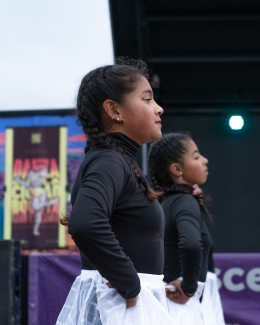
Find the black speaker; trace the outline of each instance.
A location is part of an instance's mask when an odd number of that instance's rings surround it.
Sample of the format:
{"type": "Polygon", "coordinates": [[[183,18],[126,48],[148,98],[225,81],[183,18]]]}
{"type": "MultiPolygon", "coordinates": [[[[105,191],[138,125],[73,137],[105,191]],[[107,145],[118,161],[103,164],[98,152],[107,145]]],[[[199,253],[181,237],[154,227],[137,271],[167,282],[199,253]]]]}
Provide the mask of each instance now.
{"type": "Polygon", "coordinates": [[[20,281],[20,266],[21,262],[20,255],[20,242],[16,240],[0,240],[0,321],[1,325],[20,325],[21,315],[20,281]]]}

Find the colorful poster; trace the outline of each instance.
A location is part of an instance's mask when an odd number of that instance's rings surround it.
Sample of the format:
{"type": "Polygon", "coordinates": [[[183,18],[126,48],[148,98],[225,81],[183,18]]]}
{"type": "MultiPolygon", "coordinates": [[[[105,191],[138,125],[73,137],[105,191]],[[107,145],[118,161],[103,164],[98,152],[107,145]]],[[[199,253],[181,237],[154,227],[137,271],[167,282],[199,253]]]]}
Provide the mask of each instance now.
{"type": "Polygon", "coordinates": [[[13,238],[21,241],[21,248],[26,249],[38,248],[37,249],[62,247],[66,246],[66,238],[65,227],[59,226],[59,219],[62,213],[66,214],[66,136],[66,127],[28,127],[26,128],[10,128],[6,130],[6,155],[5,182],[6,186],[5,199],[4,236],[5,239],[13,238]]]}

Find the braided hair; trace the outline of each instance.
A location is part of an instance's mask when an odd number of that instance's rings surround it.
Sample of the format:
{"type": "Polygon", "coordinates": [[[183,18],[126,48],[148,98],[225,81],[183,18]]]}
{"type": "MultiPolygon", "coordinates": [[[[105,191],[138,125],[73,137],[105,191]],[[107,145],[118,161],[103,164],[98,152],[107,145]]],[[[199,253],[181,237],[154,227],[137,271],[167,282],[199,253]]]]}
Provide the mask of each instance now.
{"type": "MultiPolygon", "coordinates": [[[[76,105],[77,121],[81,126],[87,138],[85,153],[89,151],[92,146],[114,150],[120,153],[130,164],[134,173],[138,180],[144,187],[148,198],[152,201],[158,198],[161,193],[157,193],[153,191],[144,176],[141,175],[134,163],[123,150],[121,146],[105,131],[108,125],[108,121],[103,112],[103,103],[108,99],[112,100],[120,104],[124,104],[126,95],[134,91],[139,80],[143,77],[147,79],[149,78],[148,68],[145,62],[141,60],[129,59],[126,57],[118,57],[114,65],[108,65],[97,68],[91,71],[83,77],[79,88],[76,105]]],[[[68,217],[64,217],[60,221],[63,225],[67,225],[68,217]]]]}
{"type": "MultiPolygon", "coordinates": [[[[191,136],[187,133],[169,133],[163,135],[161,139],[153,143],[150,148],[149,153],[149,179],[152,186],[154,190],[162,192],[165,194],[174,193],[193,194],[194,189],[192,186],[185,184],[176,184],[170,175],[169,168],[172,163],[183,163],[183,155],[187,152],[186,147],[186,143],[188,140],[192,140],[191,136]]],[[[202,210],[209,218],[212,222],[212,218],[205,206],[211,203],[211,199],[207,194],[206,196],[203,192],[194,196],[198,201],[200,205],[202,210]]]]}

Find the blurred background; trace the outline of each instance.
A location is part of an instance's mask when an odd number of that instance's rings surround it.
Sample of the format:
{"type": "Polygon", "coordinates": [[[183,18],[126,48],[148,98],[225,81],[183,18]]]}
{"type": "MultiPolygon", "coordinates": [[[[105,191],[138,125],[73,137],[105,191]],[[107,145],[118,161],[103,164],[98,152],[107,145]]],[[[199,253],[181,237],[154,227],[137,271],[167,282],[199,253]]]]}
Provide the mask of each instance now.
{"type": "Polygon", "coordinates": [[[260,227],[260,217],[258,199],[258,186],[260,178],[258,141],[260,133],[260,44],[257,36],[260,31],[260,5],[255,1],[220,1],[216,2],[200,1],[142,1],[128,2],[111,1],[115,55],[127,55],[135,54],[147,61],[153,75],[152,82],[157,102],[164,108],[163,123],[163,132],[182,131],[189,131],[198,145],[201,153],[209,159],[209,178],[203,189],[212,196],[213,202],[210,208],[214,218],[214,225],[211,230],[217,252],[258,252],[260,247],[260,239],[258,235],[260,227]],[[229,118],[234,115],[241,115],[245,124],[241,130],[233,130],[229,125],[229,118]]]}
{"type": "MultiPolygon", "coordinates": [[[[112,64],[115,57],[123,55],[143,59],[148,63],[156,101],[164,108],[162,132],[188,131],[196,142],[202,154],[209,159],[209,176],[206,184],[201,188],[214,199],[209,209],[215,222],[208,225],[214,244],[216,258],[226,256],[235,262],[230,268],[243,270],[223,278],[223,288],[227,289],[230,281],[237,287],[243,282],[244,289],[229,290],[224,308],[226,319],[230,324],[253,325],[259,324],[259,319],[241,320],[230,314],[230,309],[238,308],[243,302],[238,296],[238,305],[229,305],[230,301],[236,299],[230,294],[241,293],[248,288],[251,300],[260,301],[260,259],[258,254],[260,249],[260,211],[259,207],[260,153],[259,147],[260,126],[260,3],[252,0],[231,1],[145,0],[75,0],[36,1],[0,0],[0,91],[0,238],[7,240],[7,256],[22,248],[22,271],[26,280],[23,284],[24,298],[18,301],[19,320],[14,324],[51,324],[50,320],[45,322],[40,322],[43,312],[30,305],[30,284],[27,280],[31,254],[50,253],[59,254],[77,254],[73,241],[57,225],[57,218],[45,222],[55,224],[53,239],[45,237],[29,239],[30,235],[14,236],[13,194],[11,190],[15,185],[11,168],[16,159],[24,159],[23,164],[32,159],[43,159],[48,153],[48,144],[44,155],[39,152],[33,156],[27,155],[25,151],[16,157],[13,148],[26,146],[26,140],[14,136],[19,128],[37,134],[58,126],[60,141],[55,149],[62,153],[57,159],[60,173],[58,183],[61,187],[58,209],[70,209],[70,193],[81,161],[86,140],[76,122],[74,111],[76,94],[82,77],[90,70],[101,65],[112,64]],[[249,270],[254,270],[253,289],[248,278],[249,270]],[[16,249],[14,238],[20,241],[16,249]],[[238,261],[244,258],[245,262],[240,265],[238,261]]],[[[147,155],[149,146],[143,146],[137,158],[144,171],[147,171],[147,155]]],[[[18,201],[30,202],[30,197],[24,192],[20,183],[18,201]]],[[[50,165],[47,172],[50,187],[55,186],[50,165]]],[[[9,277],[13,263],[11,259],[5,275],[9,277]]],[[[6,265],[6,256],[1,262],[6,265]]],[[[48,194],[49,201],[54,195],[48,194]]],[[[25,169],[21,167],[21,176],[25,169]]]]}

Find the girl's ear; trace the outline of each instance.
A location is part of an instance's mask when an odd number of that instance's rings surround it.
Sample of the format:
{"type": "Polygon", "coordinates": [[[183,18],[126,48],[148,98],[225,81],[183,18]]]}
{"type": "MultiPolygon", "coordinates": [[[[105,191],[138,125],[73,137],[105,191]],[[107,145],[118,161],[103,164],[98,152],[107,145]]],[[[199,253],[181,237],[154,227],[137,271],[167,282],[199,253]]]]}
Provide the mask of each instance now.
{"type": "Polygon", "coordinates": [[[181,174],[182,176],[182,172],[180,164],[176,163],[172,163],[169,167],[169,170],[172,176],[175,177],[180,177],[181,174]]]}
{"type": "Polygon", "coordinates": [[[120,109],[119,105],[112,100],[108,99],[109,100],[104,101],[103,105],[103,109],[105,113],[110,120],[114,117],[116,116],[120,116],[120,109]]]}

